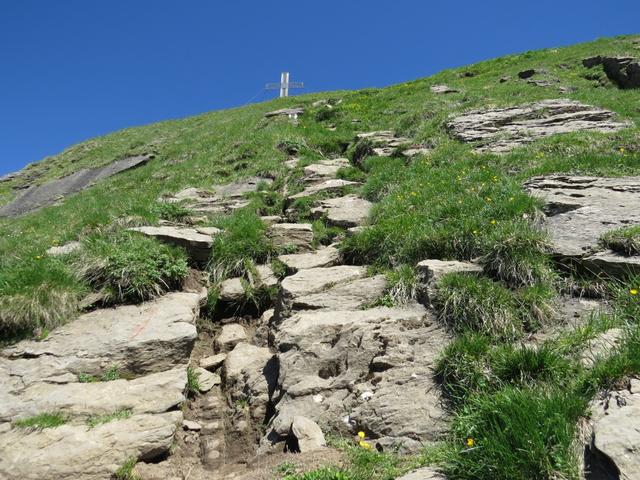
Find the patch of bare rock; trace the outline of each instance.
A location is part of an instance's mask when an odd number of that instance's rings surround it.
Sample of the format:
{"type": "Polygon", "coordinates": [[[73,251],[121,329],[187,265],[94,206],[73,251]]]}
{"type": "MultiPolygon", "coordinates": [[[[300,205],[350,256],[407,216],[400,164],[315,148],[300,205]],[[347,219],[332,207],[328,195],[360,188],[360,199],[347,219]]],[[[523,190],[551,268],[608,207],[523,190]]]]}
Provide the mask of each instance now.
{"type": "Polygon", "coordinates": [[[305,176],[303,181],[306,183],[316,183],[331,179],[336,177],[339,170],[350,166],[349,160],[345,158],[338,158],[334,159],[327,159],[304,167],[303,171],[305,176]]]}
{"type": "Polygon", "coordinates": [[[339,263],[340,255],[339,250],[334,246],[330,246],[307,253],[280,255],[278,258],[287,268],[290,272],[294,273],[300,270],[322,267],[329,267],[337,265],[339,263]]]}
{"type": "Polygon", "coordinates": [[[362,185],[360,183],[341,179],[330,179],[314,184],[307,187],[301,192],[288,197],[290,201],[293,200],[309,197],[321,193],[333,194],[342,192],[345,187],[356,186],[362,185]]]}
{"type": "Polygon", "coordinates": [[[624,256],[602,247],[599,242],[601,235],[612,229],[640,224],[640,213],[632,206],[640,203],[640,177],[622,177],[610,178],[560,175],[551,175],[529,179],[524,188],[531,194],[544,200],[546,213],[545,226],[551,236],[553,253],[561,262],[572,264],[594,273],[603,273],[614,276],[631,272],[640,273],[640,256],[624,256]]]}
{"type": "Polygon", "coordinates": [[[402,149],[402,155],[409,157],[428,153],[429,149],[422,145],[416,145],[409,139],[404,137],[398,136],[392,131],[375,131],[371,132],[361,133],[356,136],[356,141],[367,141],[370,147],[358,157],[362,158],[367,155],[376,156],[393,156],[398,149],[402,149]]]}
{"type": "Polygon", "coordinates": [[[464,142],[477,143],[477,151],[506,152],[539,138],[556,134],[583,131],[614,132],[630,125],[614,119],[615,114],[608,110],[565,99],[554,99],[510,107],[475,110],[459,115],[447,123],[447,128],[455,138],[464,142]]]}
{"type": "Polygon", "coordinates": [[[314,238],[312,224],[284,223],[272,224],[268,229],[266,233],[268,238],[270,238],[274,245],[280,247],[292,247],[299,251],[311,251],[314,238]]]}
{"type": "Polygon", "coordinates": [[[193,228],[174,226],[143,226],[131,228],[129,230],[137,232],[149,237],[155,238],[166,243],[184,248],[187,252],[190,258],[199,263],[205,263],[209,260],[213,243],[213,234],[219,233],[219,230],[205,230],[208,234],[193,228]]]}
{"type": "Polygon", "coordinates": [[[585,467],[588,479],[635,479],[640,469],[640,380],[632,379],[626,389],[615,391],[593,401],[590,406],[591,417],[588,424],[585,448],[585,467]]]}
{"type": "Polygon", "coordinates": [[[311,210],[312,214],[317,216],[326,218],[326,221],[331,225],[347,228],[359,226],[363,224],[368,218],[373,204],[369,201],[355,195],[346,195],[346,196],[323,200],[319,200],[316,207],[311,210]]]}

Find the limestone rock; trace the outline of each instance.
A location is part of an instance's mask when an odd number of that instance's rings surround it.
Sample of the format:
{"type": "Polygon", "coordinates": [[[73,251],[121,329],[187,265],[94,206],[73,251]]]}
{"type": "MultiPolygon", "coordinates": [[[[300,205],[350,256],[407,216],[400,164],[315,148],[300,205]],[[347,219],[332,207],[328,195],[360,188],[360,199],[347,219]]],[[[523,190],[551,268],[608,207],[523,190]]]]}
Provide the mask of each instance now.
{"type": "Polygon", "coordinates": [[[114,161],[102,167],[87,169],[82,169],[68,176],[39,185],[32,186],[21,193],[12,201],[0,207],[0,217],[15,217],[55,203],[61,198],[71,195],[87,188],[99,181],[114,175],[147,163],[154,155],[140,155],[114,161]]]}
{"type": "Polygon", "coordinates": [[[458,90],[443,84],[440,84],[436,85],[432,85],[429,90],[433,93],[441,94],[456,93],[458,92],[458,90]]]}
{"type": "Polygon", "coordinates": [[[451,261],[446,261],[434,259],[427,259],[418,263],[416,268],[421,281],[425,283],[436,283],[445,275],[451,273],[481,274],[483,270],[481,266],[469,262],[451,261]]]}
{"type": "Polygon", "coordinates": [[[265,225],[269,226],[274,224],[279,223],[282,221],[282,217],[278,215],[273,215],[269,216],[261,216],[260,218],[265,225]]]}
{"type": "MultiPolygon", "coordinates": [[[[245,300],[246,292],[243,283],[243,279],[239,277],[224,280],[220,285],[220,291],[219,298],[221,302],[228,303],[241,303],[245,300]]],[[[268,265],[257,265],[254,272],[248,272],[245,281],[247,285],[255,289],[263,287],[271,288],[277,286],[278,280],[273,271],[268,265]]]]}
{"type": "Polygon", "coordinates": [[[300,250],[312,250],[313,234],[312,224],[282,223],[270,225],[267,231],[267,235],[276,246],[292,246],[300,250]]]}
{"type": "Polygon", "coordinates": [[[284,320],[277,326],[274,337],[274,346],[279,349],[281,399],[276,407],[277,414],[270,426],[269,438],[276,441],[286,435],[295,415],[304,415],[322,427],[353,433],[356,426],[364,428],[376,438],[391,437],[410,441],[415,448],[422,441],[436,439],[443,431],[445,424],[436,382],[433,378],[432,369],[437,357],[447,343],[447,336],[425,308],[416,304],[401,309],[379,308],[367,310],[326,310],[299,312],[284,320]]]}
{"type": "MultiPolygon", "coordinates": [[[[292,309],[297,310],[338,309],[360,309],[368,307],[383,296],[386,290],[387,283],[384,275],[375,275],[377,276],[355,279],[351,279],[333,284],[328,285],[324,290],[313,293],[300,295],[293,297],[289,300],[292,309]]],[[[286,311],[286,305],[283,305],[283,310],[286,311]]]]}
{"type": "Polygon", "coordinates": [[[595,478],[604,478],[632,479],[637,477],[640,467],[640,380],[632,379],[629,390],[616,391],[602,399],[591,402],[589,410],[593,414],[590,422],[591,434],[585,450],[586,470],[591,471],[595,478]]]}
{"type": "Polygon", "coordinates": [[[224,353],[220,353],[214,355],[205,357],[201,359],[199,363],[200,367],[210,371],[214,371],[223,364],[225,360],[227,355],[224,353]]]}
{"type": "Polygon", "coordinates": [[[272,398],[277,382],[279,371],[278,358],[267,348],[258,347],[247,343],[238,343],[227,357],[224,368],[225,382],[226,389],[232,401],[246,401],[250,409],[251,416],[254,420],[265,421],[268,411],[268,406],[272,398]]]}
{"type": "Polygon", "coordinates": [[[304,109],[301,107],[297,107],[295,108],[286,108],[268,112],[263,115],[267,118],[275,117],[280,116],[287,116],[290,118],[296,118],[304,113],[304,109]]]}
{"type": "Polygon", "coordinates": [[[67,383],[76,381],[79,374],[99,376],[115,365],[121,375],[139,375],[164,371],[186,363],[197,335],[195,324],[202,298],[200,293],[174,292],[155,300],[138,305],[123,306],[113,309],[97,310],[83,315],[76,320],[58,328],[44,341],[23,341],[0,352],[0,381],[6,393],[17,393],[35,383],[45,381],[49,383],[67,383]]]}
{"type": "Polygon", "coordinates": [[[236,323],[232,324],[223,325],[221,332],[214,342],[219,351],[224,352],[232,350],[237,344],[246,340],[247,336],[245,329],[242,325],[236,323]]]}
{"type": "Polygon", "coordinates": [[[187,381],[186,366],[141,377],[131,380],[121,379],[107,382],[58,384],[45,381],[31,385],[17,394],[12,394],[5,391],[0,392],[0,423],[9,422],[34,416],[43,412],[60,412],[72,421],[83,421],[93,415],[103,415],[122,410],[130,410],[133,414],[154,413],[163,413],[176,407],[185,400],[184,392],[187,381]]]}
{"type": "Polygon", "coordinates": [[[71,254],[81,248],[81,243],[77,241],[72,241],[60,246],[54,246],[49,248],[46,253],[50,256],[59,256],[71,254]]]}
{"type": "Polygon", "coordinates": [[[197,375],[198,379],[199,390],[201,393],[205,393],[211,390],[215,386],[221,384],[221,379],[219,375],[212,373],[205,369],[201,367],[197,367],[195,370],[195,374],[197,375]]]}
{"type": "Polygon", "coordinates": [[[187,430],[194,431],[200,431],[203,427],[198,423],[194,421],[184,419],[182,423],[183,428],[187,430]]]}
{"type": "Polygon", "coordinates": [[[614,112],[566,99],[554,99],[511,107],[476,110],[462,114],[447,123],[447,127],[454,137],[465,142],[477,142],[479,151],[506,152],[539,138],[555,134],[582,131],[613,132],[629,126],[629,124],[614,120],[614,112]]]}
{"type": "Polygon", "coordinates": [[[293,451],[304,453],[326,447],[326,441],[323,433],[319,426],[314,421],[302,416],[297,416],[293,418],[290,430],[290,441],[295,444],[292,448],[293,451]]]}
{"type": "Polygon", "coordinates": [[[315,183],[334,178],[336,178],[338,172],[341,168],[345,168],[350,166],[349,160],[345,158],[337,158],[333,159],[323,160],[317,163],[306,166],[304,169],[305,178],[304,179],[305,183],[315,183]]]}
{"type": "Polygon", "coordinates": [[[372,207],[372,203],[355,195],[347,195],[347,196],[318,201],[318,206],[312,209],[312,214],[319,216],[325,216],[329,224],[345,228],[349,228],[361,225],[367,221],[372,207]]]}
{"type": "Polygon", "coordinates": [[[177,427],[182,421],[182,412],[176,411],[155,415],[135,415],[127,419],[114,421],[91,428],[84,425],[68,425],[31,432],[15,429],[0,435],[0,477],[10,480],[57,480],[65,478],[71,478],[79,480],[103,480],[110,477],[130,458],[153,460],[168,452],[171,447],[177,427]]]}
{"type": "Polygon", "coordinates": [[[213,243],[213,238],[211,235],[203,234],[192,228],[183,227],[165,226],[154,227],[154,226],[132,227],[129,230],[141,233],[144,235],[155,238],[161,241],[184,248],[192,259],[197,262],[204,263],[209,260],[213,243]]]}
{"type": "Polygon", "coordinates": [[[446,477],[442,474],[430,467],[424,467],[419,469],[412,472],[406,474],[398,478],[398,480],[446,480],[446,477]]]}
{"type": "Polygon", "coordinates": [[[640,200],[640,177],[621,177],[611,178],[557,175],[534,177],[525,184],[525,188],[531,195],[541,198],[545,203],[546,218],[545,225],[551,236],[553,252],[560,261],[572,264],[576,262],[585,269],[596,273],[603,272],[615,275],[623,271],[640,271],[640,260],[636,257],[624,257],[608,250],[597,252],[603,248],[599,245],[599,238],[609,230],[640,223],[640,212],[628,206],[637,204],[640,200]]]}
{"type": "Polygon", "coordinates": [[[336,265],[339,261],[340,254],[338,249],[333,246],[329,246],[309,253],[305,253],[284,255],[280,255],[278,258],[290,271],[295,272],[300,270],[321,267],[328,267],[336,265]]]}
{"type": "Polygon", "coordinates": [[[606,331],[589,341],[583,351],[580,358],[582,364],[587,367],[593,366],[598,359],[607,357],[615,348],[619,346],[624,335],[624,331],[619,328],[613,328],[606,331]]]}
{"type": "Polygon", "coordinates": [[[362,185],[360,183],[341,179],[329,179],[312,185],[306,188],[301,192],[290,196],[288,199],[290,201],[311,196],[320,193],[340,193],[345,187],[362,185]]]}
{"type": "Polygon", "coordinates": [[[363,156],[392,156],[401,147],[409,147],[403,151],[404,156],[410,157],[416,155],[425,153],[430,151],[423,146],[417,145],[413,145],[410,139],[403,137],[397,136],[391,131],[375,131],[371,132],[361,133],[356,136],[357,141],[365,140],[370,143],[371,148],[359,155],[360,158],[355,159],[357,164],[363,156]]]}
{"type": "Polygon", "coordinates": [[[219,297],[220,301],[228,303],[237,303],[241,302],[245,295],[245,290],[240,277],[235,277],[223,281],[220,285],[220,290],[219,297]]]}

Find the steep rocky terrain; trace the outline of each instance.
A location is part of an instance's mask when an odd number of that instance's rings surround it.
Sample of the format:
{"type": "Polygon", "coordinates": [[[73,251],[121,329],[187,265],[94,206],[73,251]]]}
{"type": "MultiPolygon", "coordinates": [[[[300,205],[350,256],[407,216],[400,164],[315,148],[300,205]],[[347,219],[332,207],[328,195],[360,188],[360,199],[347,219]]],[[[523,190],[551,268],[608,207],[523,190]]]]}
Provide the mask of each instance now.
{"type": "Polygon", "coordinates": [[[639,478],[640,332],[640,91],[635,83],[640,37],[629,36],[502,58],[385,89],[303,96],[129,130],[85,142],[0,180],[0,380],[0,479],[285,479],[290,480],[639,478]]]}

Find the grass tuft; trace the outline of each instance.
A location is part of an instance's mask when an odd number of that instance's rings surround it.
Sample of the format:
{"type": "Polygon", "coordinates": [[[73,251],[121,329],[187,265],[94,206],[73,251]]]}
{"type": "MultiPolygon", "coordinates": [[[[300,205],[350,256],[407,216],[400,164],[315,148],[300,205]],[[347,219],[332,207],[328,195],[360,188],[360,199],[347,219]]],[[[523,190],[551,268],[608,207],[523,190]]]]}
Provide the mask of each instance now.
{"type": "Polygon", "coordinates": [[[114,421],[119,420],[123,420],[129,418],[132,414],[132,409],[121,409],[108,414],[91,416],[87,419],[86,423],[89,428],[94,428],[97,426],[114,421]]]}
{"type": "Polygon", "coordinates": [[[602,245],[623,255],[629,256],[640,255],[640,226],[633,226],[616,229],[605,233],[601,238],[602,245]]]}
{"type": "Polygon", "coordinates": [[[83,248],[73,262],[74,267],[79,276],[85,279],[97,290],[104,294],[108,303],[135,303],[147,300],[178,287],[188,273],[187,254],[181,249],[167,245],[133,232],[122,231],[103,235],[95,234],[83,240],[83,248]]]}
{"type": "Polygon", "coordinates": [[[54,428],[65,424],[67,420],[61,413],[43,413],[38,415],[24,419],[18,420],[14,422],[14,426],[18,428],[29,429],[36,429],[38,430],[48,428],[54,428]]]}

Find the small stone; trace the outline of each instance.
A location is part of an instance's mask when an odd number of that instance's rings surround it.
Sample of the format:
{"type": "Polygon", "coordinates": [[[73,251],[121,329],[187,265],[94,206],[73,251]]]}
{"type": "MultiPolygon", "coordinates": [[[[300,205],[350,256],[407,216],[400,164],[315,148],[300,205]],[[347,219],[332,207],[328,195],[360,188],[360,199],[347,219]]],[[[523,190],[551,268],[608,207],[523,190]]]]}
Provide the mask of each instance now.
{"type": "Polygon", "coordinates": [[[321,449],[326,447],[326,441],[323,433],[319,426],[314,421],[302,416],[295,416],[290,429],[290,437],[295,440],[296,445],[293,446],[293,450],[303,453],[321,449]]]}
{"type": "Polygon", "coordinates": [[[520,79],[526,79],[530,78],[537,73],[539,73],[534,69],[526,69],[528,70],[521,71],[517,74],[520,79]]]}
{"type": "Polygon", "coordinates": [[[223,364],[227,356],[227,353],[221,353],[214,355],[205,357],[201,359],[199,363],[200,367],[210,371],[214,371],[223,364]]]}
{"type": "Polygon", "coordinates": [[[71,254],[81,248],[81,243],[77,241],[73,241],[65,244],[61,246],[55,246],[48,249],[46,253],[50,256],[59,256],[71,254]]]}
{"type": "Polygon", "coordinates": [[[245,329],[242,325],[235,323],[223,325],[221,332],[215,341],[215,345],[220,352],[227,352],[232,350],[238,343],[246,341],[247,337],[245,329]]]}
{"type": "Polygon", "coordinates": [[[200,431],[203,427],[198,423],[194,421],[184,419],[182,423],[183,427],[185,430],[194,431],[200,431]]]}
{"type": "Polygon", "coordinates": [[[430,467],[424,467],[404,475],[397,480],[446,480],[445,476],[430,467]]]}
{"type": "Polygon", "coordinates": [[[221,379],[219,375],[212,373],[205,369],[198,366],[195,370],[196,374],[198,377],[199,390],[201,393],[205,393],[211,390],[215,386],[221,384],[221,379]]]}
{"type": "Polygon", "coordinates": [[[430,87],[430,91],[433,93],[441,94],[456,93],[459,91],[446,85],[441,84],[439,85],[434,85],[430,87]]]}
{"type": "Polygon", "coordinates": [[[271,216],[261,216],[260,218],[265,225],[269,226],[278,223],[282,221],[282,217],[277,215],[273,215],[271,216]]]}

